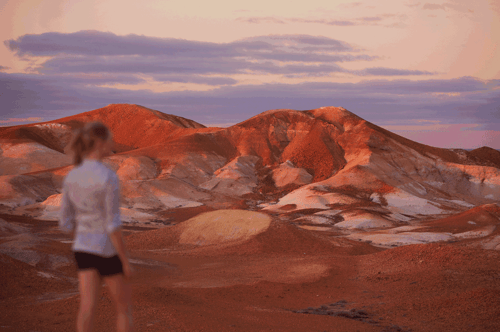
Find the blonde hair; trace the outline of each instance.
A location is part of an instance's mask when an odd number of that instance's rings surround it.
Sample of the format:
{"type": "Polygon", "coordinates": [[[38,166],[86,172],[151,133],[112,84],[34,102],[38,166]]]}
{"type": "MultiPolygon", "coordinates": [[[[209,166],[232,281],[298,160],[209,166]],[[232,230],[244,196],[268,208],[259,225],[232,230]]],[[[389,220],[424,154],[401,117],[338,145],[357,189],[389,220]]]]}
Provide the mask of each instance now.
{"type": "Polygon", "coordinates": [[[75,165],[80,165],[82,162],[84,157],[94,149],[97,140],[106,141],[111,139],[111,133],[107,126],[99,122],[89,122],[82,128],[74,132],[72,140],[70,142],[68,147],[73,156],[73,161],[75,165]]]}

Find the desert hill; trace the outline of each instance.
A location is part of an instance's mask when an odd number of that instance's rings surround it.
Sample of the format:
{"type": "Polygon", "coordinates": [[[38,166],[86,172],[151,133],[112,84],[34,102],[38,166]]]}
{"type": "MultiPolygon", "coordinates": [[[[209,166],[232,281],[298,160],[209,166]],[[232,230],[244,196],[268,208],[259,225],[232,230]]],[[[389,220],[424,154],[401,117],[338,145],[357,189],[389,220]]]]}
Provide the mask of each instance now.
{"type": "Polygon", "coordinates": [[[117,104],[58,120],[36,124],[0,128],[1,168],[0,184],[5,188],[0,195],[0,204],[11,213],[27,214],[41,218],[56,219],[62,180],[72,166],[64,150],[72,131],[88,121],[102,121],[112,129],[117,147],[116,153],[105,161],[121,179],[123,220],[134,223],[165,223],[163,216],[166,210],[205,206],[212,209],[240,207],[281,215],[311,230],[335,228],[349,234],[365,230],[408,226],[421,221],[444,217],[486,204],[498,203],[500,195],[500,152],[487,147],[471,151],[430,147],[401,137],[363,119],[343,108],[327,107],[305,111],[283,109],[267,111],[228,128],[209,128],[190,120],[148,109],[142,106],[117,104]]]}
{"type": "MultiPolygon", "coordinates": [[[[100,109],[49,122],[13,127],[0,127],[0,279],[0,319],[4,328],[19,331],[47,330],[66,331],[74,329],[78,300],[77,276],[71,252],[71,239],[57,228],[62,179],[73,167],[65,149],[72,131],[88,121],[100,120],[112,128],[117,145],[116,152],[104,162],[119,175],[121,190],[121,214],[125,239],[137,275],[132,277],[134,318],[138,330],[165,331],[330,331],[334,325],[336,331],[498,331],[500,310],[500,151],[485,147],[474,150],[442,149],[416,143],[370,123],[343,108],[325,107],[313,110],[270,110],[228,128],[207,128],[195,122],[135,105],[110,105],[100,109]]],[[[98,307],[97,330],[113,330],[113,306],[106,287],[98,307]]]]}
{"type": "Polygon", "coordinates": [[[98,121],[105,123],[114,133],[114,139],[117,144],[118,151],[127,151],[133,149],[157,144],[167,141],[171,137],[175,136],[179,129],[194,128],[204,128],[204,126],[191,120],[176,116],[166,114],[137,105],[112,105],[103,108],[51,121],[34,124],[9,127],[3,127],[0,131],[0,140],[10,140],[14,142],[34,141],[58,152],[63,152],[73,130],[82,127],[85,122],[98,121]]]}

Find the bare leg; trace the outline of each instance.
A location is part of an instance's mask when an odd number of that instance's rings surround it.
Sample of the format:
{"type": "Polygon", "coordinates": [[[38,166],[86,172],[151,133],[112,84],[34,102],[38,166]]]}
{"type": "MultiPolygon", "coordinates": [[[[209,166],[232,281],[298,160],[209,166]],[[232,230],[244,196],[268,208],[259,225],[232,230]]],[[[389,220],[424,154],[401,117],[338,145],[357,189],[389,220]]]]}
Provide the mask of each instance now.
{"type": "Polygon", "coordinates": [[[80,299],[80,306],[77,321],[77,332],[92,332],[93,327],[98,298],[101,286],[100,276],[96,270],[91,269],[78,272],[80,299]]]}
{"type": "Polygon", "coordinates": [[[118,274],[103,278],[108,288],[115,303],[117,312],[117,332],[129,332],[133,331],[132,313],[131,306],[131,290],[130,285],[126,279],[124,278],[123,274],[118,274]]]}

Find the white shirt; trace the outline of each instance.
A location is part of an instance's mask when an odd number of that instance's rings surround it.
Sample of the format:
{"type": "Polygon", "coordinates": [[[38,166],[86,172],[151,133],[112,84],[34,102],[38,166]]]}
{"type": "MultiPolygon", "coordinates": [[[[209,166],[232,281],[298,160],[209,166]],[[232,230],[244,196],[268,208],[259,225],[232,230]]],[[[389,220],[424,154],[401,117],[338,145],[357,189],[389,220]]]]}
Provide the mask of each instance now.
{"type": "Polygon", "coordinates": [[[68,232],[75,231],[75,239],[72,247],[73,251],[92,253],[105,257],[115,256],[117,252],[112,243],[109,234],[117,230],[121,225],[119,210],[119,181],[116,174],[99,161],[85,159],[81,164],[69,172],[63,182],[61,214],[59,224],[62,230],[68,232]]]}

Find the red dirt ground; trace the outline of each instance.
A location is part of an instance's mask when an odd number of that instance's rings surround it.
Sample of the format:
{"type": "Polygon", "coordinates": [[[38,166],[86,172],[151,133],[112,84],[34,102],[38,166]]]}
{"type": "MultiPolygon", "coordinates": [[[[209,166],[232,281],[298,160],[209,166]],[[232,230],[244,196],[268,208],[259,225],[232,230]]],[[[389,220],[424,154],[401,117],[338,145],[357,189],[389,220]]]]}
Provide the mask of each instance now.
{"type": "Polygon", "coordinates": [[[478,206],[464,212],[440,219],[422,223],[426,227],[421,229],[421,231],[445,232],[454,233],[452,234],[470,231],[478,228],[478,226],[487,226],[496,225],[500,217],[500,207],[495,204],[487,204],[485,205],[478,206]],[[470,224],[469,221],[474,221],[475,224],[470,224]]]}
{"type": "MultiPolygon", "coordinates": [[[[414,245],[391,249],[384,249],[339,237],[338,233],[306,231],[274,217],[268,229],[245,242],[229,246],[199,247],[179,244],[179,227],[173,226],[157,229],[125,227],[126,240],[137,273],[131,280],[133,288],[134,318],[138,331],[489,331],[500,331],[500,252],[470,248],[460,243],[414,245]]],[[[87,121],[100,120],[111,126],[119,152],[156,158],[160,169],[164,169],[193,153],[217,154],[229,160],[239,155],[253,155],[261,157],[261,176],[267,176],[264,169],[290,159],[299,167],[307,168],[314,176],[315,181],[327,178],[345,166],[346,159],[367,156],[394,141],[423,155],[431,154],[453,163],[480,165],[499,165],[499,151],[483,148],[459,154],[451,150],[435,148],[413,142],[374,125],[345,110],[327,108],[301,112],[286,110],[267,112],[229,128],[205,128],[193,121],[165,114],[136,105],[111,105],[104,108],[54,121],[75,128],[87,121]]],[[[74,331],[79,297],[76,292],[76,270],[72,264],[55,267],[47,256],[71,257],[70,243],[60,242],[69,238],[57,230],[57,224],[19,216],[0,215],[7,222],[27,227],[30,238],[41,239],[28,249],[45,257],[34,266],[15,260],[6,254],[16,238],[10,230],[0,235],[0,331],[74,331]]],[[[426,230],[455,233],[473,229],[468,222],[473,217],[478,225],[492,225],[499,213],[498,208],[482,206],[458,215],[426,223],[426,230]]],[[[20,142],[35,141],[61,152],[65,141],[33,125],[0,128],[0,140],[20,142]]],[[[209,202],[201,208],[168,210],[159,216],[175,224],[207,211],[246,205],[242,197],[209,202]]],[[[113,306],[105,289],[98,310],[97,331],[112,331],[114,322],[113,306]]],[[[364,178],[371,187],[365,192],[356,187],[340,186],[331,191],[369,195],[373,192],[387,193],[393,191],[391,186],[364,178]]],[[[267,180],[260,188],[267,201],[281,197],[288,189],[280,191],[267,180]]],[[[63,167],[48,171],[39,181],[60,181],[69,168],[63,167]]]]}
{"type": "MultiPolygon", "coordinates": [[[[172,227],[146,231],[126,230],[128,246],[137,272],[132,279],[135,323],[139,331],[500,331],[500,253],[445,244],[415,245],[386,250],[363,243],[340,238],[326,232],[305,231],[284,222],[274,220],[268,230],[243,243],[226,247],[191,248],[179,245],[172,227]]],[[[73,265],[49,271],[42,265],[34,267],[1,254],[0,331],[70,331],[74,329],[79,297],[74,282],[42,278],[37,272],[44,271],[71,278],[77,277],[73,265]]],[[[35,250],[66,256],[70,254],[70,245],[58,241],[67,238],[56,230],[56,223],[40,222],[25,217],[1,215],[3,219],[27,227],[33,235],[47,240],[35,250]]],[[[98,311],[97,331],[113,331],[114,315],[112,302],[104,288],[98,311]]],[[[10,238],[2,237],[0,243],[6,243],[10,238]]]]}

